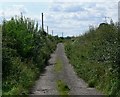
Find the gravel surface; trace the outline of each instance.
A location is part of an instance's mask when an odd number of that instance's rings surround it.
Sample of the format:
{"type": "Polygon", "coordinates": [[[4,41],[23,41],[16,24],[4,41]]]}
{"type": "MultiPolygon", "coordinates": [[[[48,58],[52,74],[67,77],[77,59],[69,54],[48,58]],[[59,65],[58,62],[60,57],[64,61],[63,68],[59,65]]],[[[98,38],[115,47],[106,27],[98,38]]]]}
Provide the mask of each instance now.
{"type": "Polygon", "coordinates": [[[87,84],[88,83],[85,83],[82,79],[77,77],[76,73],[74,71],[73,67],[69,62],[65,53],[64,49],[64,45],[61,43],[60,42],[57,46],[57,47],[56,51],[52,54],[50,60],[49,59],[49,64],[45,69],[45,70],[44,74],[40,75],[39,81],[38,79],[35,84],[35,85],[32,90],[30,95],[59,95],[59,93],[56,87],[57,87],[56,85],[56,81],[59,80],[60,80],[64,81],[69,88],[70,90],[69,94],[72,95],[102,95],[101,93],[94,88],[89,88],[87,84]],[[54,67],[56,64],[56,59],[62,60],[61,61],[62,68],[61,72],[55,72],[54,67]]]}

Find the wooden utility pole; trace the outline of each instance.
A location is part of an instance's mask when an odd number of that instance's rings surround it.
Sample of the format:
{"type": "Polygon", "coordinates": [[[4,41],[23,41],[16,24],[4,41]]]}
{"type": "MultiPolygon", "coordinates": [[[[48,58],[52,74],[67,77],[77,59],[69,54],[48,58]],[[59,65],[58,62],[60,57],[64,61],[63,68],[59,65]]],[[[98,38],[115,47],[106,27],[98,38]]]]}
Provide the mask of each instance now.
{"type": "Polygon", "coordinates": [[[63,31],[62,33],[62,38],[63,36],[63,31]]]}
{"type": "Polygon", "coordinates": [[[48,30],[48,25],[47,28],[47,33],[49,33],[48,30]]]}
{"type": "Polygon", "coordinates": [[[53,35],[53,29],[52,31],[52,37],[53,35]]]}
{"type": "Polygon", "coordinates": [[[42,31],[44,31],[44,25],[43,16],[43,12],[42,14],[42,31]]]}

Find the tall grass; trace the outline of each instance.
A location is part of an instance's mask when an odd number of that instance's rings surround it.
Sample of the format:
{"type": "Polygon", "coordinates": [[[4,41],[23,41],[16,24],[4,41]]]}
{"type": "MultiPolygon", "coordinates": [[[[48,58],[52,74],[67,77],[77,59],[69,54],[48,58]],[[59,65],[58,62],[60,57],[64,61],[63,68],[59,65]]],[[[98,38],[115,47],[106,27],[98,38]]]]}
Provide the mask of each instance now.
{"type": "Polygon", "coordinates": [[[119,70],[119,64],[116,62],[119,60],[117,55],[119,51],[118,48],[118,35],[117,26],[113,24],[105,24],[103,23],[97,28],[90,29],[88,32],[83,35],[78,37],[71,41],[72,40],[70,40],[65,43],[65,47],[67,55],[70,60],[70,63],[73,64],[74,67],[79,77],[83,78],[88,83],[90,87],[95,87],[101,91],[105,94],[110,95],[117,97],[119,97],[120,93],[120,89],[119,70]]]}

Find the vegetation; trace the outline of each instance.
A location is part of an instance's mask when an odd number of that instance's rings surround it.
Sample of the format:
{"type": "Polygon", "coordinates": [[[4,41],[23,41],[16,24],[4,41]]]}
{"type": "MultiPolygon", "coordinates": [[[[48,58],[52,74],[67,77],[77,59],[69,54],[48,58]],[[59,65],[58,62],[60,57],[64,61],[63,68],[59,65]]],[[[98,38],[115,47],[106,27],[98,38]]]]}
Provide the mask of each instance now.
{"type": "MultiPolygon", "coordinates": [[[[69,93],[70,90],[68,86],[64,81],[64,79],[59,80],[61,79],[57,80],[56,81],[56,86],[59,93],[59,95],[61,95],[63,97],[68,97],[69,93]]],[[[56,58],[56,64],[54,65],[54,69],[55,73],[59,75],[60,72],[61,74],[63,67],[63,65],[61,60],[59,59],[61,58],[56,58]]]]}
{"type": "Polygon", "coordinates": [[[68,95],[70,90],[68,86],[69,85],[65,85],[67,84],[61,80],[57,80],[56,84],[57,82],[57,87],[58,91],[60,94],[61,95],[64,97],[70,97],[68,95]]]}
{"type": "MultiPolygon", "coordinates": [[[[38,28],[38,23],[28,18],[23,17],[22,13],[20,17],[13,17],[8,21],[4,20],[2,26],[2,92],[4,96],[7,95],[27,95],[29,92],[29,90],[34,83],[36,79],[43,70],[43,68],[47,65],[47,61],[49,58],[50,53],[52,53],[55,49],[56,45],[58,41],[58,36],[54,37],[50,35],[49,35],[43,30],[38,28]]],[[[89,87],[95,87],[102,91],[105,94],[111,95],[111,97],[119,97],[120,93],[120,51],[120,43],[120,39],[118,31],[120,31],[119,27],[112,22],[109,24],[104,23],[100,24],[98,28],[91,28],[88,32],[81,36],[72,38],[68,36],[64,41],[62,37],[60,40],[61,42],[65,42],[65,48],[67,55],[70,60],[70,62],[74,67],[78,75],[79,76],[83,78],[86,82],[88,82],[89,87]]],[[[69,87],[61,80],[56,81],[57,86],[59,93],[60,91],[60,95],[68,95],[69,93],[69,87]]],[[[60,71],[61,71],[62,67],[61,62],[58,58],[56,61],[55,68],[56,73],[60,71]]]]}
{"type": "Polygon", "coordinates": [[[57,72],[61,72],[62,68],[63,68],[62,63],[60,59],[56,59],[56,63],[54,67],[54,70],[57,74],[57,72]]]}
{"type": "Polygon", "coordinates": [[[28,18],[23,17],[22,13],[21,16],[22,17],[12,17],[11,20],[8,21],[4,20],[2,26],[2,56],[2,68],[3,74],[2,76],[3,80],[2,85],[3,91],[3,95],[18,95],[22,94],[27,95],[29,92],[29,90],[38,76],[39,76],[40,72],[42,72],[44,67],[47,65],[47,61],[51,52],[55,49],[58,38],[59,37],[54,37],[50,35],[49,35],[44,31],[38,27],[38,23],[28,18]]]}
{"type": "Polygon", "coordinates": [[[74,67],[76,72],[77,72],[78,76],[83,78],[88,83],[90,87],[95,87],[103,92],[104,94],[111,95],[111,97],[119,97],[120,93],[120,53],[120,47],[118,46],[120,42],[120,38],[118,34],[118,26],[116,25],[111,21],[111,24],[104,23],[100,24],[98,28],[93,28],[92,26],[88,32],[83,35],[69,40],[65,42],[65,47],[67,55],[70,60],[70,63],[73,64],[74,67]]]}

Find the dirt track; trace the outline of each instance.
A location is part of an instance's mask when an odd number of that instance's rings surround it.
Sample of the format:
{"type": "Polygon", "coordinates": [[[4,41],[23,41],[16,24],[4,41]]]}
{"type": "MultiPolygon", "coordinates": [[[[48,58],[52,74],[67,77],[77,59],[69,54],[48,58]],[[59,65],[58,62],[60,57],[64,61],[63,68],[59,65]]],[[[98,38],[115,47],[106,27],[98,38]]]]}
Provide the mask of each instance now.
{"type": "Polygon", "coordinates": [[[59,95],[59,92],[56,87],[56,82],[57,80],[61,80],[65,82],[69,88],[70,89],[69,94],[70,95],[101,95],[100,91],[99,93],[95,88],[89,88],[85,82],[80,78],[77,77],[76,73],[75,73],[73,68],[72,65],[70,65],[65,53],[64,49],[64,45],[61,43],[60,42],[57,46],[57,48],[55,52],[51,55],[51,59],[49,61],[49,65],[45,69],[45,70],[44,74],[40,75],[40,77],[38,81],[36,81],[36,83],[32,90],[31,95],[59,95]],[[56,61],[58,58],[61,62],[62,68],[60,71],[61,72],[57,72],[53,69],[55,69],[56,61]]]}

